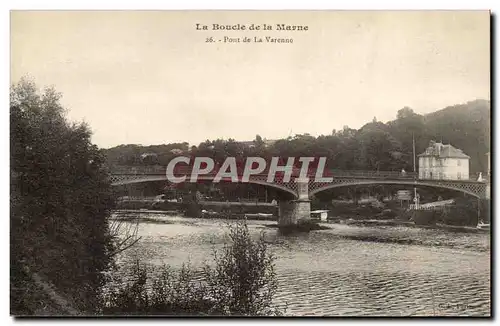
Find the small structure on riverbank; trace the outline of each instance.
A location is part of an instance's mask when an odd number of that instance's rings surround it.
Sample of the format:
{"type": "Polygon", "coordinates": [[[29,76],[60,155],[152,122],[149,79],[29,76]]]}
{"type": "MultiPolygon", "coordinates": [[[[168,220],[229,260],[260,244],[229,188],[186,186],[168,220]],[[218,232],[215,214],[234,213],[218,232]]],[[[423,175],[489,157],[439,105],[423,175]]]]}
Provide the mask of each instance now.
{"type": "Polygon", "coordinates": [[[326,221],[327,221],[328,213],[330,211],[326,210],[316,210],[310,212],[311,214],[311,219],[315,220],[326,221]]]}
{"type": "Polygon", "coordinates": [[[450,205],[454,204],[456,200],[452,199],[449,199],[451,200],[444,200],[438,201],[422,204],[411,204],[409,208],[411,210],[440,210],[444,209],[450,205]]]}

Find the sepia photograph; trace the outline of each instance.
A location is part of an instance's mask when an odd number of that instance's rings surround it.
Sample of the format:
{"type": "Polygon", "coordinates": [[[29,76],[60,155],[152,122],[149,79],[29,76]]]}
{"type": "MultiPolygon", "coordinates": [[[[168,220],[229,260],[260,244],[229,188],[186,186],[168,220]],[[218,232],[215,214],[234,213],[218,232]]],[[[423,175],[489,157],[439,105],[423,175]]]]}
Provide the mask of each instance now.
{"type": "Polygon", "coordinates": [[[491,15],[489,10],[342,10],[10,10],[10,123],[10,317],[229,317],[492,317],[491,228],[491,15]]]}

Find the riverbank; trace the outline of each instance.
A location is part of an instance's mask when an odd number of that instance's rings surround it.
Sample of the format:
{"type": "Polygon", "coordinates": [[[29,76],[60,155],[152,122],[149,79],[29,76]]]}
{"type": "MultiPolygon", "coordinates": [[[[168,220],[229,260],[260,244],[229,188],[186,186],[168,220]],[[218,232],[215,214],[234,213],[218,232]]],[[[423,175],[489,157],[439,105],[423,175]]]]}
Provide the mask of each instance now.
{"type": "MultiPolygon", "coordinates": [[[[417,211],[411,211],[394,202],[390,202],[382,205],[341,203],[330,204],[323,206],[317,203],[311,205],[311,210],[322,209],[327,210],[327,221],[331,223],[357,223],[363,225],[370,224],[393,225],[413,225],[418,224],[424,227],[448,228],[452,230],[471,230],[476,229],[477,221],[470,218],[464,223],[463,211],[456,209],[444,214],[440,212],[417,211]]],[[[195,217],[229,219],[247,219],[277,221],[279,214],[279,207],[270,203],[258,202],[229,202],[199,201],[189,215],[195,217]]],[[[126,201],[119,204],[118,209],[132,209],[163,211],[170,215],[175,213],[183,215],[186,210],[186,204],[177,202],[126,201]]],[[[478,232],[489,232],[482,230],[478,232]]]]}
{"type": "Polygon", "coordinates": [[[456,226],[437,223],[433,225],[422,225],[416,224],[411,221],[405,221],[394,219],[385,220],[371,219],[360,219],[356,220],[352,219],[338,219],[334,220],[330,220],[329,223],[336,224],[341,224],[361,226],[391,226],[395,227],[402,226],[414,228],[429,229],[440,229],[449,231],[453,232],[474,233],[490,233],[490,230],[486,229],[480,229],[476,227],[462,226],[456,226]]]}
{"type": "MultiPolygon", "coordinates": [[[[277,205],[269,203],[259,202],[228,202],[206,201],[200,201],[195,204],[203,213],[203,217],[237,218],[244,218],[244,216],[252,214],[259,218],[268,218],[271,220],[276,218],[279,214],[277,205]]],[[[169,212],[172,211],[183,212],[186,208],[186,204],[181,202],[156,202],[136,200],[130,200],[117,203],[117,209],[122,210],[144,210],[165,211],[169,212]]]]}
{"type": "MultiPolygon", "coordinates": [[[[460,233],[490,233],[490,230],[467,226],[456,226],[437,223],[433,225],[426,225],[416,224],[412,221],[384,217],[372,218],[365,218],[359,215],[349,216],[350,215],[339,217],[329,217],[327,221],[323,221],[311,219],[312,224],[320,223],[322,225],[332,225],[339,224],[366,227],[403,227],[422,229],[434,229],[460,233]]],[[[139,210],[127,209],[115,210],[118,215],[113,219],[118,219],[126,221],[136,221],[154,223],[160,223],[169,224],[164,218],[159,216],[181,216],[187,219],[192,219],[191,217],[187,217],[179,210],[149,210],[143,209],[139,210]],[[152,214],[159,215],[156,218],[147,217],[152,214]]],[[[202,210],[201,219],[236,220],[271,221],[277,221],[277,217],[273,214],[257,213],[253,214],[220,212],[202,210]]],[[[322,228],[310,228],[309,231],[320,230],[322,228]]]]}

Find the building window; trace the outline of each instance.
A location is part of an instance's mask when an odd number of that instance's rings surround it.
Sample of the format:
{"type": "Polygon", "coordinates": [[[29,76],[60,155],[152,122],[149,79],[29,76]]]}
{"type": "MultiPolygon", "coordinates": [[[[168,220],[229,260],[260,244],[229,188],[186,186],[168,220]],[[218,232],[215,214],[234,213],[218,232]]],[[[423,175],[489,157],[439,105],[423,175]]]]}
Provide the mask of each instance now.
{"type": "Polygon", "coordinates": [[[461,178],[461,172],[457,172],[457,179],[460,180],[461,178]]]}
{"type": "Polygon", "coordinates": [[[461,160],[457,160],[457,166],[461,166],[461,160]]]}

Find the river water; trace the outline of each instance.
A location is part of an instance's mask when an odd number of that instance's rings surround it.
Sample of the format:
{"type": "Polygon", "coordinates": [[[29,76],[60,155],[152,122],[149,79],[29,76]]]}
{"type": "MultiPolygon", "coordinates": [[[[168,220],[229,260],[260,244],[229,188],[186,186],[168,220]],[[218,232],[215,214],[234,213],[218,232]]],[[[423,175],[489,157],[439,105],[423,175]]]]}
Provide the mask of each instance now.
{"type": "MultiPolygon", "coordinates": [[[[256,236],[263,232],[270,249],[277,257],[276,266],[279,283],[279,292],[275,298],[276,305],[286,308],[286,315],[331,316],[490,316],[490,260],[489,233],[464,233],[441,230],[404,227],[365,227],[336,224],[324,224],[332,229],[291,236],[280,236],[276,229],[265,226],[276,222],[264,221],[248,221],[250,232],[256,236]]],[[[119,258],[118,264],[125,266],[138,257],[145,262],[157,265],[167,264],[173,267],[179,267],[188,262],[195,268],[211,261],[213,250],[221,247],[227,239],[227,224],[232,221],[183,218],[179,216],[166,216],[160,213],[136,212],[129,215],[156,220],[140,223],[138,232],[142,239],[119,258]]]]}

